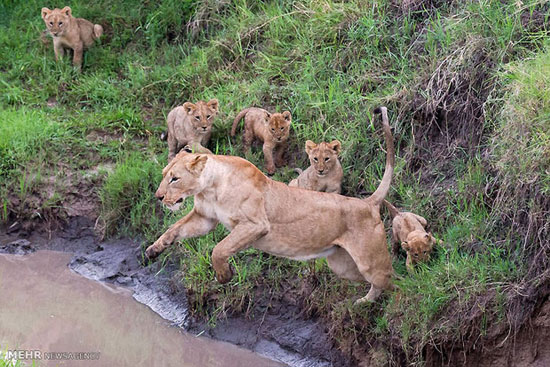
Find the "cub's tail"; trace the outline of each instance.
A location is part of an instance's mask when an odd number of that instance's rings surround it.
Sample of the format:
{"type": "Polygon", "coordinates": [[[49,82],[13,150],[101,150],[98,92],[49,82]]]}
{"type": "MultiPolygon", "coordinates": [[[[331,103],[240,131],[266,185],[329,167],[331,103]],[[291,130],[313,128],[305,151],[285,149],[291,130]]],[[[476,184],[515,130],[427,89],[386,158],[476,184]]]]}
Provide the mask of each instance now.
{"type": "Polygon", "coordinates": [[[387,149],[385,171],[381,182],[375,192],[371,196],[366,199],[372,202],[376,205],[380,205],[389,191],[393,174],[395,153],[393,140],[386,107],[382,106],[374,110],[375,113],[382,113],[382,123],[387,149]]]}
{"type": "Polygon", "coordinates": [[[231,136],[235,136],[237,126],[240,120],[249,112],[250,108],[245,108],[247,109],[243,109],[235,118],[233,122],[231,132],[231,136]]]}
{"type": "Polygon", "coordinates": [[[103,28],[101,25],[97,24],[96,23],[93,27],[93,38],[96,40],[100,38],[103,33],[103,28]]]}
{"type": "Polygon", "coordinates": [[[383,204],[385,205],[389,212],[392,218],[393,218],[399,214],[399,210],[389,202],[387,200],[383,200],[383,204]]]}

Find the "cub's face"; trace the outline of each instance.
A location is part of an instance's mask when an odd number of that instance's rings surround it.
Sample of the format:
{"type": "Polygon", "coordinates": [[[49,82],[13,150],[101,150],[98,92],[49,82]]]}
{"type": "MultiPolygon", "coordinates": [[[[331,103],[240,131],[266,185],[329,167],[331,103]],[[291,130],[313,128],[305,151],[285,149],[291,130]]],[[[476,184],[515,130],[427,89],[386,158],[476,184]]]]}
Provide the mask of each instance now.
{"type": "Polygon", "coordinates": [[[200,177],[209,156],[201,154],[193,154],[182,150],[174,158],[163,170],[163,178],[155,195],[167,207],[173,211],[177,211],[185,199],[189,196],[194,195],[202,191],[200,184],[200,177]]]}
{"type": "Polygon", "coordinates": [[[309,140],[306,143],[305,148],[310,160],[311,166],[313,166],[318,176],[324,176],[330,172],[334,167],[336,165],[341,148],[341,144],[338,140],[334,140],[330,143],[324,142],[317,144],[309,140]]]}
{"type": "Polygon", "coordinates": [[[218,113],[219,104],[217,99],[213,99],[208,102],[200,101],[194,104],[190,102],[187,102],[183,104],[184,109],[187,114],[188,120],[196,133],[201,134],[206,134],[210,132],[212,128],[214,118],[218,113]]]}
{"type": "Polygon", "coordinates": [[[274,142],[283,142],[287,140],[289,135],[289,131],[291,122],[291,115],[289,111],[284,111],[282,114],[280,113],[267,114],[266,119],[267,124],[269,132],[272,136],[274,142]]]}
{"type": "Polygon", "coordinates": [[[402,242],[402,248],[406,251],[408,255],[414,263],[424,262],[429,260],[433,247],[435,243],[435,239],[430,233],[426,233],[422,231],[412,231],[407,237],[407,241],[402,242]]]}
{"type": "Polygon", "coordinates": [[[71,16],[71,8],[67,6],[62,9],[54,8],[56,9],[51,10],[47,8],[42,8],[41,14],[44,21],[49,31],[53,37],[59,37],[63,35],[68,27],[71,16]]]}

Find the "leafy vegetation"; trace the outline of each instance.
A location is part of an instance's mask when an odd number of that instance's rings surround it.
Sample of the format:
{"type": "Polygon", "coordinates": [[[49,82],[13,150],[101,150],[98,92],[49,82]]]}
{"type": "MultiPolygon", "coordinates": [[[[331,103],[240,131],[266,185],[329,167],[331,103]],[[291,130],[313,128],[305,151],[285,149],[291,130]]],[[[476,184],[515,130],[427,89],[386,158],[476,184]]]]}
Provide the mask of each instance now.
{"type": "MultiPolygon", "coordinates": [[[[402,257],[395,260],[399,290],[377,304],[357,309],[350,304],[368,288],[335,278],[322,259],[311,263],[289,262],[248,249],[231,260],[237,274],[227,286],[216,283],[209,259],[211,249],[227,232],[219,226],[212,234],[173,246],[163,259],[178,259],[182,270],[179,277],[189,291],[195,313],[212,321],[230,311],[253,315],[255,305],[292,293],[306,312],[324,317],[343,350],[377,340],[392,363],[421,363],[426,347],[437,348],[453,338],[458,340],[473,328],[483,333],[492,325],[508,321],[511,302],[507,292],[535,278],[543,285],[542,269],[548,266],[549,159],[550,83],[549,76],[548,5],[547,1],[402,1],[313,1],[176,1],[144,2],[135,0],[53,1],[47,4],[32,0],[24,2],[5,1],[0,4],[0,169],[1,221],[6,222],[65,216],[67,186],[89,185],[99,229],[106,235],[136,235],[149,244],[191,207],[190,200],[181,213],[170,214],[155,203],[154,194],[167,154],[166,144],[158,139],[169,109],[188,100],[219,98],[221,110],[209,148],[218,153],[241,155],[240,141],[228,138],[230,123],[240,109],[254,104],[275,111],[291,110],[293,119],[288,166],[273,177],[286,183],[295,176],[291,167],[305,168],[307,161],[303,148],[305,140],[341,140],[345,195],[362,196],[375,189],[383,172],[384,155],[379,123],[372,123],[374,106],[388,105],[399,151],[390,200],[399,206],[423,214],[442,243],[432,261],[407,275],[402,257]],[[104,25],[105,37],[85,54],[83,72],[78,74],[67,59],[56,64],[51,44],[39,41],[44,26],[39,11],[42,6],[72,6],[73,14],[104,25]],[[474,305],[483,312],[471,312],[474,305]]],[[[263,170],[261,149],[255,149],[245,157],[263,170]]]]}

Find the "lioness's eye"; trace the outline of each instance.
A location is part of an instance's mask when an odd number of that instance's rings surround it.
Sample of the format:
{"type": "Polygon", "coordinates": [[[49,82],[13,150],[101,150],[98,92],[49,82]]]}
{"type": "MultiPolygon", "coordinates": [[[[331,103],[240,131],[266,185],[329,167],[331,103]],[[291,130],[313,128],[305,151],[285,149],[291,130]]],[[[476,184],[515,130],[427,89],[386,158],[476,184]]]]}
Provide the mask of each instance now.
{"type": "Polygon", "coordinates": [[[427,254],[427,251],[423,251],[423,254],[427,254]]]}
{"type": "Polygon", "coordinates": [[[284,127],[281,127],[280,130],[284,130],[284,127]]]}
{"type": "Polygon", "coordinates": [[[170,183],[171,183],[175,182],[179,180],[180,179],[176,177],[172,177],[170,181],[170,183]]]}
{"type": "Polygon", "coordinates": [[[313,158],[315,162],[318,162],[318,158],[316,157],[313,158]]]}
{"type": "Polygon", "coordinates": [[[329,158],[327,157],[326,156],[324,160],[325,162],[329,161],[329,158]]]}
{"type": "Polygon", "coordinates": [[[418,257],[418,253],[416,253],[415,252],[414,257],[418,257]]]}
{"type": "Polygon", "coordinates": [[[53,22],[49,22],[50,25],[53,25],[53,22]]]}
{"type": "Polygon", "coordinates": [[[63,23],[64,22],[59,22],[59,26],[61,26],[63,23]]]}
{"type": "Polygon", "coordinates": [[[211,118],[211,115],[207,115],[206,118],[209,119],[211,118]]]}
{"type": "Polygon", "coordinates": [[[200,116],[195,116],[196,120],[200,120],[200,116]]]}
{"type": "Polygon", "coordinates": [[[271,131],[275,131],[275,129],[273,128],[271,128],[271,131]]]}

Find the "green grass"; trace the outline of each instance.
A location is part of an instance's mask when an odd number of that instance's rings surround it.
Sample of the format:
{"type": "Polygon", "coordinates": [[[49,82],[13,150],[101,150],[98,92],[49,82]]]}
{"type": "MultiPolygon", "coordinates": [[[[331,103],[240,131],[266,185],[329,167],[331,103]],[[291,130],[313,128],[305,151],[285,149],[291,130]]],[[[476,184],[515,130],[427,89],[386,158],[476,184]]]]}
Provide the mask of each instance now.
{"type": "MultiPolygon", "coordinates": [[[[41,2],[33,0],[22,3],[11,1],[0,3],[0,221],[62,217],[73,187],[84,188],[97,205],[98,227],[104,234],[138,236],[146,247],[192,207],[191,199],[179,214],[162,209],[153,196],[167,155],[166,143],[159,139],[169,109],[188,100],[217,98],[221,104],[209,148],[220,154],[242,155],[240,139],[227,137],[233,117],[240,109],[253,105],[276,111],[291,110],[293,119],[289,150],[290,166],[277,172],[274,179],[286,182],[295,177],[291,168],[308,166],[303,142],[339,139],[343,146],[341,160],[345,173],[343,194],[359,197],[375,190],[382,176],[385,156],[381,131],[371,112],[376,105],[387,104],[395,135],[398,158],[389,200],[428,219],[432,232],[444,241],[432,260],[413,274],[406,273],[403,257],[394,261],[400,289],[375,305],[354,309],[352,302],[367,292],[367,286],[336,279],[322,259],[311,263],[286,261],[250,249],[232,258],[236,276],[226,285],[217,284],[210,263],[211,248],[228,233],[220,225],[212,234],[176,244],[159,260],[180,263],[178,278],[189,291],[193,311],[213,322],[231,311],[253,315],[254,306],[290,294],[300,301],[306,311],[324,318],[343,349],[369,344],[374,338],[388,341],[388,355],[402,353],[410,363],[421,363],[423,347],[448,335],[458,341],[462,336],[456,322],[470,323],[481,330],[495,321],[506,322],[508,286],[524,276],[532,253],[518,245],[527,223],[514,219],[516,212],[526,213],[537,228],[544,228],[544,210],[550,188],[548,149],[550,127],[548,33],[544,26],[524,22],[527,16],[546,13],[547,4],[538,0],[445,2],[410,13],[396,7],[391,0],[335,2],[296,2],[241,0],[231,2],[162,0],[155,3],[134,0],[52,1],[49,8],[70,5],[74,14],[104,25],[106,36],[86,53],[82,73],[75,72],[68,58],[56,64],[50,42],[42,45],[39,35],[45,27],[40,17],[41,2]],[[457,318],[475,305],[484,308],[480,318],[457,318]]],[[[262,149],[255,149],[245,157],[263,170],[262,149]]]]}

